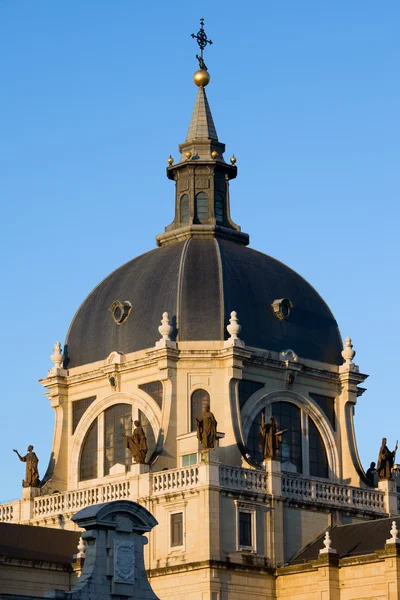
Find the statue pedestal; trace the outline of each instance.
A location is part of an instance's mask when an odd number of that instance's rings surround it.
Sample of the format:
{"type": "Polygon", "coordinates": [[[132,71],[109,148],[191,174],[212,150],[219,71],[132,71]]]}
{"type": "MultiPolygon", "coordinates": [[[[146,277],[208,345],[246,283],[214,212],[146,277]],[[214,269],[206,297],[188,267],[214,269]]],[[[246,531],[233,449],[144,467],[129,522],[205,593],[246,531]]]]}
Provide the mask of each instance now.
{"type": "Polygon", "coordinates": [[[220,462],[220,456],[219,447],[215,447],[217,448],[205,450],[201,450],[201,462],[207,464],[211,463],[215,463],[219,464],[220,462]]]}
{"type": "Polygon", "coordinates": [[[114,475],[118,475],[125,474],[126,470],[126,468],[124,464],[119,463],[115,463],[110,469],[109,474],[110,476],[114,475]]]}
{"type": "Polygon", "coordinates": [[[390,517],[398,515],[397,494],[397,490],[395,481],[391,479],[384,479],[378,481],[378,489],[384,493],[384,502],[386,511],[390,517]]]}
{"type": "Polygon", "coordinates": [[[267,474],[268,488],[269,493],[275,496],[281,496],[282,490],[281,464],[280,462],[271,458],[266,458],[263,463],[265,469],[267,474]]]}
{"type": "Polygon", "coordinates": [[[147,473],[149,473],[150,469],[149,465],[147,464],[137,463],[133,463],[130,468],[130,473],[133,475],[141,475],[147,473]]]}
{"type": "Polygon", "coordinates": [[[30,487],[23,487],[22,490],[22,500],[31,500],[39,496],[41,491],[40,487],[34,487],[28,486],[30,487]]]}

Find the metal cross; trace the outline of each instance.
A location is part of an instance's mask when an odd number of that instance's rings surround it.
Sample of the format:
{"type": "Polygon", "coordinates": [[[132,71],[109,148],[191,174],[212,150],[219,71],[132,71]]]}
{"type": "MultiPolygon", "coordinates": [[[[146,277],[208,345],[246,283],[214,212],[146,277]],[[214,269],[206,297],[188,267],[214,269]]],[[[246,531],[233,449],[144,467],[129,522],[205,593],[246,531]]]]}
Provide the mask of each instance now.
{"type": "Polygon", "coordinates": [[[200,56],[196,55],[199,62],[200,68],[207,70],[203,58],[203,51],[207,44],[212,44],[213,42],[207,38],[207,36],[204,30],[204,18],[200,18],[200,29],[197,34],[192,33],[191,36],[192,38],[196,39],[201,51],[200,56]]]}

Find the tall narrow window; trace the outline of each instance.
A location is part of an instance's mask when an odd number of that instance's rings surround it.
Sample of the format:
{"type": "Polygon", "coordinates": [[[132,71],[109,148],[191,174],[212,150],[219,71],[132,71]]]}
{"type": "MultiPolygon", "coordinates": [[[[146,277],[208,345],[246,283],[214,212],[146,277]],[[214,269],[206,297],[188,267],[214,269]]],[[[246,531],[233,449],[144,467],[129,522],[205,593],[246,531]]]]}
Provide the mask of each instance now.
{"type": "Polygon", "coordinates": [[[119,463],[125,465],[131,464],[132,460],[130,452],[126,445],[126,441],[122,434],[131,435],[132,429],[132,408],[130,404],[121,403],[110,407],[105,412],[104,441],[104,475],[109,474],[110,469],[114,464],[119,463]]]}
{"type": "Polygon", "coordinates": [[[98,474],[97,448],[98,444],[98,422],[96,418],[91,425],[85,437],[82,447],[80,462],[79,476],[79,480],[83,481],[97,478],[98,474]]]}
{"type": "Polygon", "coordinates": [[[224,202],[223,197],[220,193],[216,193],[218,194],[215,194],[215,211],[216,223],[219,224],[223,224],[224,220],[224,202]]]}
{"type": "Polygon", "coordinates": [[[186,193],[181,197],[180,202],[180,213],[181,223],[185,223],[189,222],[189,197],[186,193]]]}
{"type": "Polygon", "coordinates": [[[328,478],[328,462],[325,447],[320,434],[316,426],[310,417],[308,420],[309,444],[310,470],[310,475],[315,477],[328,478]]]}
{"type": "Polygon", "coordinates": [[[206,223],[208,220],[208,197],[206,193],[201,192],[196,195],[196,218],[198,222],[202,223],[206,223]]]}
{"type": "Polygon", "coordinates": [[[170,547],[183,547],[183,512],[178,512],[170,514],[170,547]]]}
{"type": "Polygon", "coordinates": [[[191,431],[196,431],[197,427],[197,423],[196,418],[200,418],[203,411],[203,407],[210,404],[210,397],[207,391],[200,389],[192,393],[191,399],[191,431]]]}
{"type": "Polygon", "coordinates": [[[253,516],[251,512],[239,511],[238,515],[239,535],[239,547],[251,548],[253,546],[252,531],[252,518],[253,516]]]}
{"type": "Polygon", "coordinates": [[[272,415],[276,418],[279,429],[284,429],[288,430],[283,435],[278,455],[282,463],[288,462],[295,466],[298,473],[302,473],[303,470],[302,461],[301,424],[300,409],[292,403],[284,402],[277,402],[272,404],[272,415]]]}

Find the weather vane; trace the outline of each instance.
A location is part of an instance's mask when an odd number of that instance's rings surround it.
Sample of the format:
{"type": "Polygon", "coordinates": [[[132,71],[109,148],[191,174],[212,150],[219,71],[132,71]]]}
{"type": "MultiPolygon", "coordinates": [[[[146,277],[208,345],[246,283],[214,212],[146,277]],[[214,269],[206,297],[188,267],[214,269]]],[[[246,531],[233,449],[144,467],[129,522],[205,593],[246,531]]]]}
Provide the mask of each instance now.
{"type": "Polygon", "coordinates": [[[207,38],[207,36],[204,30],[204,18],[200,18],[200,29],[197,34],[192,33],[190,37],[195,38],[200,48],[200,55],[195,55],[198,60],[200,68],[206,71],[208,71],[207,67],[203,59],[203,51],[207,44],[212,44],[213,42],[207,38]]]}

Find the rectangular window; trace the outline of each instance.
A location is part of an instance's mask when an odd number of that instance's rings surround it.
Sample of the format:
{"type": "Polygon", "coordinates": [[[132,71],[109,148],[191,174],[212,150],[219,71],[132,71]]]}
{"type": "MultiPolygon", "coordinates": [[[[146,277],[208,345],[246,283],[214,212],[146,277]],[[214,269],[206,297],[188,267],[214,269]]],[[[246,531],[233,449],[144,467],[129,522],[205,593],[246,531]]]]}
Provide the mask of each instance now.
{"type": "Polygon", "coordinates": [[[183,512],[179,512],[170,514],[170,536],[171,542],[170,544],[171,548],[182,547],[183,545],[183,512]]]}
{"type": "Polygon", "coordinates": [[[197,453],[192,453],[194,454],[189,454],[181,456],[182,467],[185,467],[197,464],[198,462],[198,457],[197,453]]]}
{"type": "Polygon", "coordinates": [[[252,548],[253,544],[252,535],[252,513],[249,512],[239,511],[239,547],[243,547],[252,548]]]}

